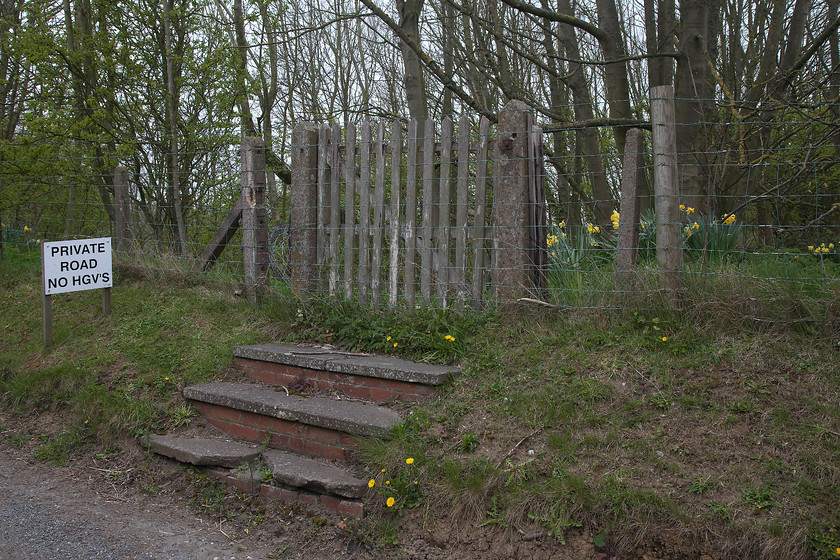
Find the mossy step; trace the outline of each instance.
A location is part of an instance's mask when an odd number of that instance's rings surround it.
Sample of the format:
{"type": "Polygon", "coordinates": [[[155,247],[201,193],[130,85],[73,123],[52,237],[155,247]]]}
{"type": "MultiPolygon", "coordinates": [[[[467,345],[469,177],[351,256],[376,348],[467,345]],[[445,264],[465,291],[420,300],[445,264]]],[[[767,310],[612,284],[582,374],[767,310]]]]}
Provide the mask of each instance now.
{"type": "Polygon", "coordinates": [[[184,388],[183,394],[186,399],[273,418],[337,431],[356,436],[388,438],[392,428],[402,420],[398,413],[385,407],[353,401],[341,400],[323,397],[306,397],[288,394],[284,391],[256,384],[225,382],[212,382],[184,388]]]}
{"type": "Polygon", "coordinates": [[[260,455],[260,450],[257,446],[224,439],[203,437],[188,437],[152,434],[147,442],[149,448],[156,453],[176,460],[183,463],[187,463],[197,466],[209,466],[235,468],[243,464],[257,459],[260,455]]]}
{"type": "Polygon", "coordinates": [[[233,351],[236,358],[286,365],[304,369],[375,378],[434,386],[439,386],[461,373],[458,367],[418,363],[394,357],[342,351],[334,348],[330,348],[273,343],[235,347],[233,351]]]}

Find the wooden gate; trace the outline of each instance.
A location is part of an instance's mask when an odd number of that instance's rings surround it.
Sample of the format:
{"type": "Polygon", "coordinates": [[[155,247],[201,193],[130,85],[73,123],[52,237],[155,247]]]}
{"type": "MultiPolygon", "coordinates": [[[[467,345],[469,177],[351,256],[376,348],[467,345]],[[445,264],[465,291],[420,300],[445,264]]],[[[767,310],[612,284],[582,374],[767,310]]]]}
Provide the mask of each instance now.
{"type": "Polygon", "coordinates": [[[452,118],[443,119],[439,126],[431,119],[425,120],[422,135],[417,121],[386,123],[334,126],[302,125],[296,128],[293,139],[290,277],[295,291],[327,293],[331,297],[378,306],[482,306],[489,300],[509,300],[539,286],[545,251],[545,212],[542,166],[542,130],[532,125],[530,111],[518,101],[501,113],[496,137],[491,137],[489,120],[482,118],[474,130],[467,115],[461,118],[456,131],[452,118]]]}

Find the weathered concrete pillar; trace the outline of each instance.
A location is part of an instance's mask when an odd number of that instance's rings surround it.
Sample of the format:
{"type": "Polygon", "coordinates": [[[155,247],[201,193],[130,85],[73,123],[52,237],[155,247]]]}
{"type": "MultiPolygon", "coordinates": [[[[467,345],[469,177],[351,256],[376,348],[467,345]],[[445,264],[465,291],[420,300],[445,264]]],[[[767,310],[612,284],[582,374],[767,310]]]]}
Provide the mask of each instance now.
{"type": "Polygon", "coordinates": [[[115,236],[115,245],[117,250],[126,250],[130,248],[131,242],[130,213],[130,209],[128,187],[128,169],[124,166],[116,166],[114,173],[114,178],[113,182],[114,194],[115,236]]]}
{"type": "Polygon", "coordinates": [[[682,254],[679,215],[679,194],[677,180],[677,156],[674,95],[673,86],[658,86],[650,89],[654,175],[654,199],[656,218],[656,249],[660,289],[666,292],[674,306],[677,302],[677,295],[680,285],[680,271],[682,254]]]}
{"type": "Polygon", "coordinates": [[[291,194],[289,272],[291,287],[294,294],[301,296],[309,292],[317,291],[320,286],[317,261],[318,177],[318,126],[313,124],[299,124],[294,128],[292,138],[292,177],[291,194]]]}
{"type": "Polygon", "coordinates": [[[493,204],[493,260],[492,274],[495,297],[500,303],[512,302],[526,295],[531,287],[529,249],[529,186],[528,131],[531,125],[532,116],[529,107],[521,101],[511,100],[499,114],[498,131],[496,143],[497,181],[493,204]]]}
{"type": "Polygon", "coordinates": [[[642,130],[633,128],[627,132],[623,162],[621,182],[620,215],[617,242],[617,250],[615,264],[615,287],[619,292],[633,290],[632,280],[638,257],[639,237],[639,226],[641,202],[639,192],[642,158],[642,130]]]}
{"type": "Polygon", "coordinates": [[[265,205],[266,193],[265,149],[262,138],[246,137],[242,140],[241,159],[242,199],[243,204],[242,215],[243,262],[245,281],[245,293],[252,303],[257,304],[268,289],[269,258],[267,213],[265,205]]]}

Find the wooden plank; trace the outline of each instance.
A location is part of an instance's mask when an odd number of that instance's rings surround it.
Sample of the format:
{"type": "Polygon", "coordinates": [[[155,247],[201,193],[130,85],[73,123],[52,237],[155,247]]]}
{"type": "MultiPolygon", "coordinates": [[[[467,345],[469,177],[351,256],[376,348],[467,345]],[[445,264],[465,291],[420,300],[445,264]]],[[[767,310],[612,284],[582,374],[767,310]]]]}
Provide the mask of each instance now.
{"type": "Polygon", "coordinates": [[[372,247],[371,274],[371,303],[375,306],[379,306],[381,299],[381,270],[384,228],[383,223],[385,178],[386,167],[384,146],[385,140],[385,129],[384,122],[379,122],[377,129],[377,138],[374,146],[376,162],[374,193],[372,234],[373,234],[372,247]]]}
{"type": "MultiPolygon", "coordinates": [[[[530,231],[529,244],[530,257],[532,268],[532,278],[535,288],[540,289],[545,286],[545,276],[547,260],[546,216],[542,139],[543,133],[541,128],[530,124],[528,132],[529,192],[529,227],[530,231]]],[[[533,122],[533,116],[529,114],[529,123],[533,122]]]]}
{"type": "Polygon", "coordinates": [[[478,308],[483,300],[484,292],[486,241],[486,190],[488,178],[488,167],[489,121],[486,117],[482,117],[479,124],[479,132],[476,159],[476,179],[473,226],[472,231],[473,256],[472,275],[472,294],[473,306],[478,308]]]}
{"type": "Polygon", "coordinates": [[[211,268],[239,228],[241,222],[243,203],[241,194],[234,206],[228,213],[217,231],[206,247],[202,251],[199,256],[197,262],[197,268],[205,273],[211,268]]]}
{"type": "Polygon", "coordinates": [[[318,267],[324,266],[326,258],[328,243],[328,236],[329,204],[330,194],[329,190],[330,176],[329,144],[331,135],[329,126],[322,126],[318,128],[317,187],[317,227],[316,238],[317,248],[316,255],[318,267]]]}
{"type": "Polygon", "coordinates": [[[354,240],[355,218],[355,180],[356,166],[355,162],[356,142],[356,131],[355,124],[349,122],[346,126],[346,137],[345,142],[346,146],[344,174],[345,191],[344,200],[344,290],[344,299],[351,302],[353,296],[353,280],[355,268],[354,240]]]}
{"type": "Polygon", "coordinates": [[[371,136],[370,123],[366,120],[362,125],[360,153],[360,181],[357,189],[360,195],[359,249],[358,266],[358,301],[363,304],[368,303],[369,283],[369,264],[370,260],[369,249],[370,201],[370,162],[371,136]]]}
{"type": "Polygon", "coordinates": [[[402,123],[395,120],[392,124],[391,141],[390,140],[391,149],[390,217],[389,262],[389,276],[388,305],[394,308],[397,304],[399,292],[400,252],[400,220],[401,198],[402,140],[402,123]]]}
{"type": "Polygon", "coordinates": [[[432,267],[431,263],[433,230],[432,220],[434,205],[434,147],[435,122],[430,118],[426,120],[423,154],[423,207],[422,216],[423,220],[421,254],[421,275],[420,290],[423,303],[429,304],[431,299],[431,279],[432,267]]]}
{"type": "Polygon", "coordinates": [[[437,230],[438,249],[435,276],[437,288],[438,303],[441,308],[446,308],[448,303],[450,261],[450,199],[452,156],[453,122],[450,117],[445,117],[442,122],[441,129],[441,155],[439,189],[439,198],[437,230]]]}
{"type": "Polygon", "coordinates": [[[337,292],[340,267],[339,259],[341,226],[340,199],[341,178],[339,156],[339,146],[341,135],[341,129],[339,124],[334,124],[332,131],[332,141],[330,145],[331,176],[330,187],[330,204],[329,208],[330,224],[329,229],[330,235],[329,244],[329,296],[335,296],[337,292]]]}
{"type": "Polygon", "coordinates": [[[455,247],[455,291],[456,305],[462,305],[467,294],[466,273],[466,247],[468,220],[469,187],[470,127],[469,117],[465,115],[460,118],[458,136],[458,152],[456,210],[456,218],[454,227],[455,247]]]}
{"type": "Polygon", "coordinates": [[[416,250],[416,223],[417,201],[417,140],[418,124],[416,119],[411,119],[408,124],[406,179],[405,242],[405,269],[404,274],[406,302],[410,309],[415,306],[416,280],[416,270],[415,266],[416,250]]]}

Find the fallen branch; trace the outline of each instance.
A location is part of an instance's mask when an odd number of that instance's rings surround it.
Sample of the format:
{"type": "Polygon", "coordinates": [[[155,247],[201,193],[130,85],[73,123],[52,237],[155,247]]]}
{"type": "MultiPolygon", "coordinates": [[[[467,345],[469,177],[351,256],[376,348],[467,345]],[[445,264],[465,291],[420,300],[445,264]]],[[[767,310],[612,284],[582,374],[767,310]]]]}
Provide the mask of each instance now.
{"type": "Polygon", "coordinates": [[[535,431],[523,437],[507,454],[497,465],[496,468],[500,468],[505,461],[510,458],[521,445],[528,439],[540,433],[544,429],[541,427],[535,431]]]}
{"type": "Polygon", "coordinates": [[[551,304],[547,302],[538,299],[526,298],[520,298],[516,301],[519,303],[528,303],[550,308],[564,308],[560,305],[551,304]]]}

